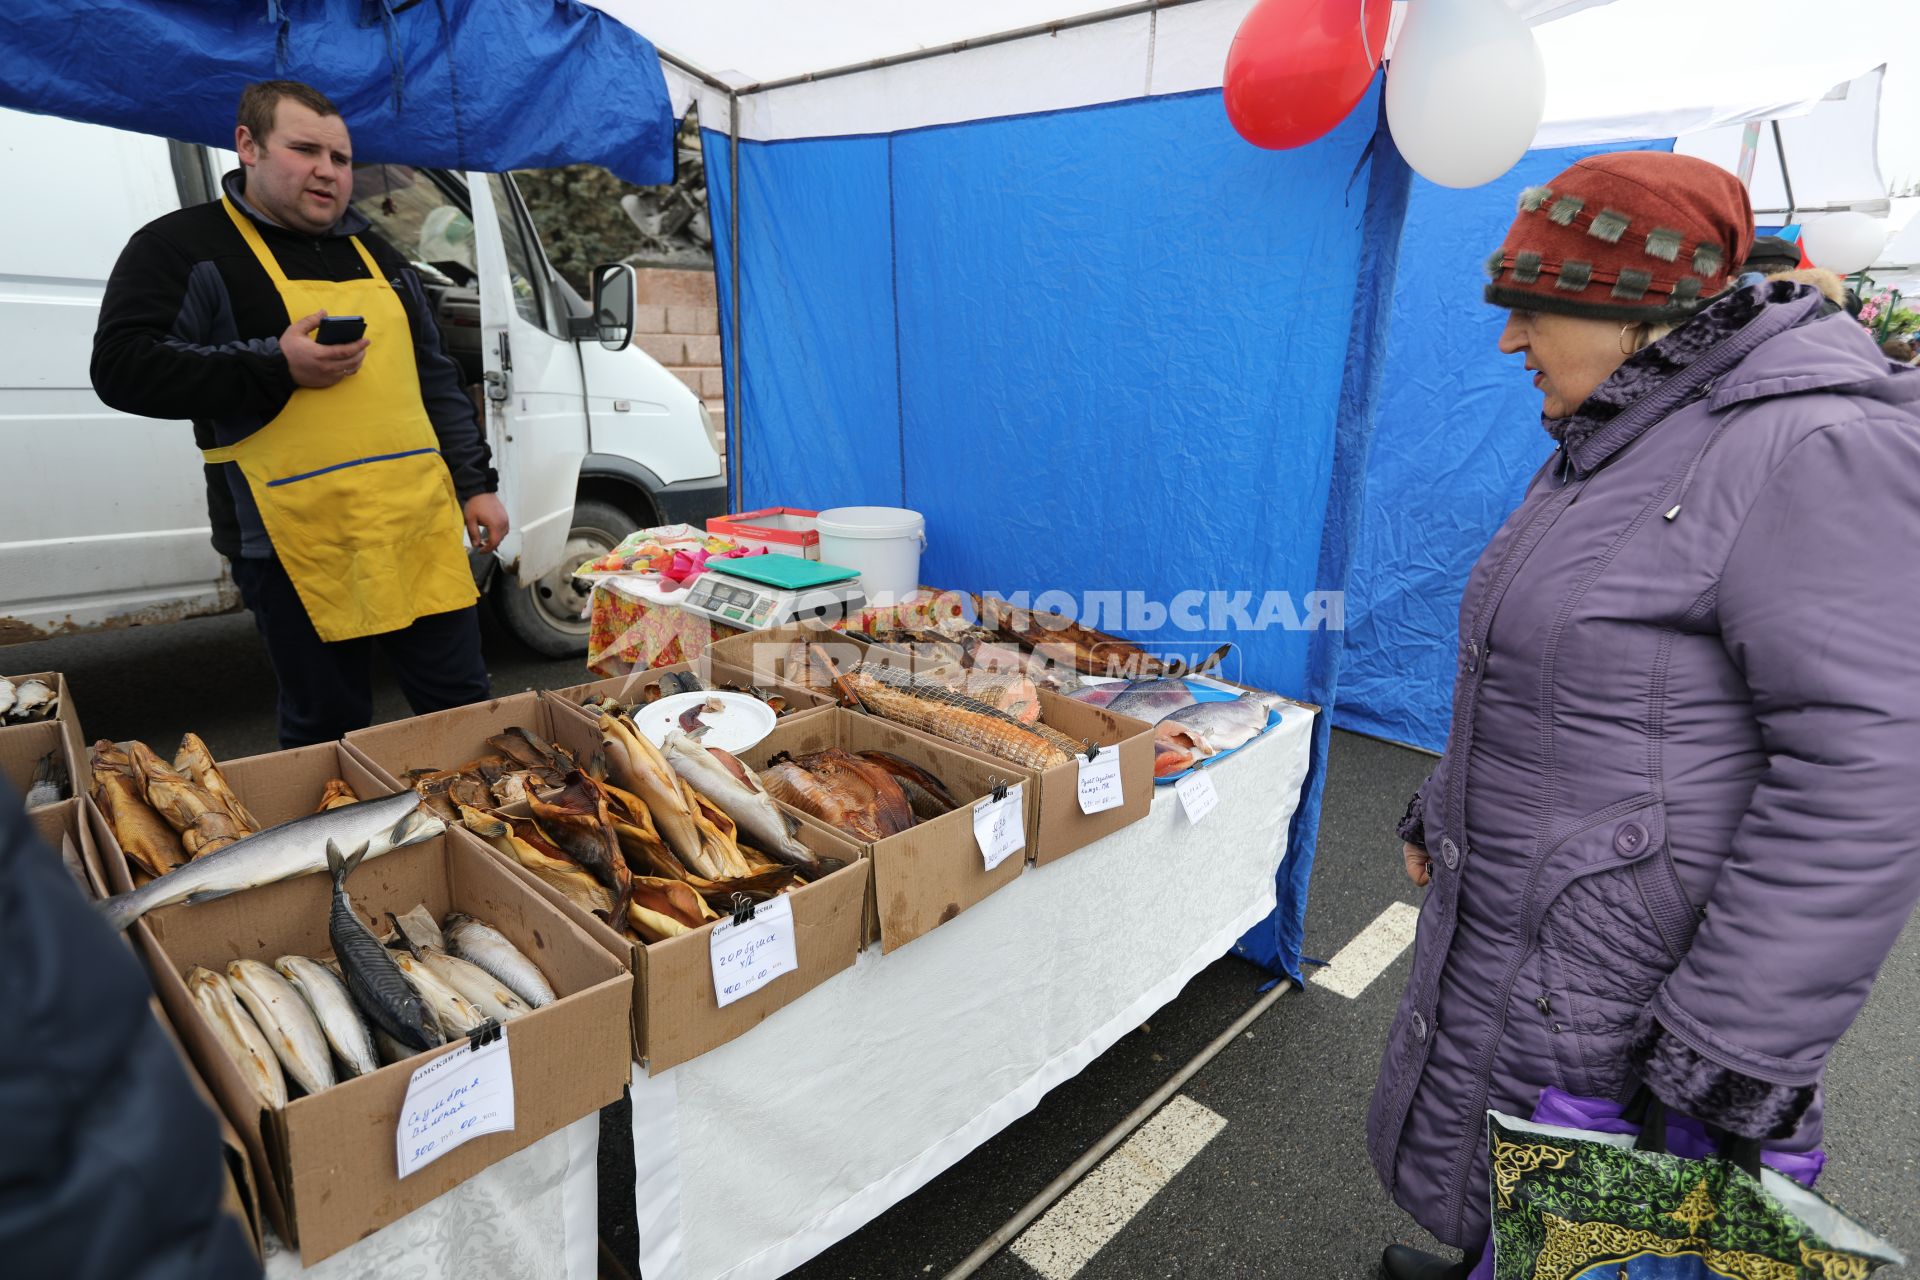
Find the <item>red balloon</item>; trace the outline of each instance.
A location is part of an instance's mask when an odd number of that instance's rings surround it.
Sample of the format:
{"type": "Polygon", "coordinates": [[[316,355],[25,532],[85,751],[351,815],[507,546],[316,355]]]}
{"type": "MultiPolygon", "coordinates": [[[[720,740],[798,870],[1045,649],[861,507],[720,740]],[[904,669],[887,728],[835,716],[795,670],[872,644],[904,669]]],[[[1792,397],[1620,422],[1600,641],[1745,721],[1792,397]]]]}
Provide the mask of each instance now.
{"type": "Polygon", "coordinates": [[[1230,48],[1223,76],[1223,98],[1230,122],[1245,139],[1266,149],[1299,147],[1328,133],[1363,97],[1381,60],[1391,17],[1391,0],[1261,0],[1242,21],[1230,48]]]}

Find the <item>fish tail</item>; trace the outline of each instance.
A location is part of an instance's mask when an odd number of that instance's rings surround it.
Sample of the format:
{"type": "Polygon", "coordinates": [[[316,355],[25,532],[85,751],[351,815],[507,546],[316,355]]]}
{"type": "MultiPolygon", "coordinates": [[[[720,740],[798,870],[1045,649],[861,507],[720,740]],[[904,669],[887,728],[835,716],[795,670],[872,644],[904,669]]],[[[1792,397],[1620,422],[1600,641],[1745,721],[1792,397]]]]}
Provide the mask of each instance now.
{"type": "Polygon", "coordinates": [[[137,891],[109,897],[98,905],[108,925],[117,932],[125,932],[144,912],[144,907],[139,900],[140,896],[137,891]]]}

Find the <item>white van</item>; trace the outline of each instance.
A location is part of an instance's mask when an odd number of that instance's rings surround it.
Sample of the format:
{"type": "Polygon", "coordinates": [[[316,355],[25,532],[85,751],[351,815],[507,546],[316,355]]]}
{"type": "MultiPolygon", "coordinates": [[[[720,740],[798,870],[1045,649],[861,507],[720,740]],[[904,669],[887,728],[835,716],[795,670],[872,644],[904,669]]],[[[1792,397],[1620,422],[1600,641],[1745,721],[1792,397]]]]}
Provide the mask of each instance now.
{"type": "MultiPolygon", "coordinates": [[[[153,623],[237,608],[239,595],[209,540],[203,474],[190,426],[122,415],[97,399],[88,377],[92,341],[105,282],[123,246],[139,227],[170,210],[217,198],[221,172],[238,164],[232,153],[50,117],[0,110],[0,321],[0,645],[93,629],[153,623]]],[[[362,164],[353,201],[389,242],[420,266],[449,352],[461,365],[480,405],[512,528],[491,565],[476,566],[500,617],[526,644],[551,657],[584,652],[588,627],[570,571],[636,529],[680,520],[696,524],[724,510],[726,486],[706,411],[692,391],[630,342],[636,283],[628,267],[598,271],[592,307],[552,270],[509,176],[362,164]]]]}

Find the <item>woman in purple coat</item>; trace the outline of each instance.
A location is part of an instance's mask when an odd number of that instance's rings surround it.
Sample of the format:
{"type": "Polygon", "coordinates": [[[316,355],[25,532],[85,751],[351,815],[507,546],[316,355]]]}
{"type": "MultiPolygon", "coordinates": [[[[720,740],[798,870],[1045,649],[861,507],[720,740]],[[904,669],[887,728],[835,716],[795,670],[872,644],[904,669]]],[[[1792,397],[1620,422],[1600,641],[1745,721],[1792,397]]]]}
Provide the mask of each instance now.
{"type": "Polygon", "coordinates": [[[1557,449],[1473,568],[1464,592],[1454,708],[1447,751],[1402,823],[1410,874],[1428,888],[1410,978],[1388,1039],[1368,1119],[1369,1155],[1393,1198],[1439,1239],[1468,1252],[1456,1263],[1394,1245],[1382,1261],[1387,1277],[1467,1277],[1489,1232],[1485,1112],[1531,1115],[1543,1089],[1624,1101],[1644,1084],[1673,1110],[1785,1152],[1819,1146],[1823,1068],[1920,897],[1920,373],[1888,362],[1863,328],[1804,284],[1734,280],[1753,236],[1748,196],[1734,176],[1695,158],[1647,152],[1591,157],[1523,196],[1507,240],[1489,262],[1487,301],[1510,310],[1500,350],[1524,356],[1557,449]]]}

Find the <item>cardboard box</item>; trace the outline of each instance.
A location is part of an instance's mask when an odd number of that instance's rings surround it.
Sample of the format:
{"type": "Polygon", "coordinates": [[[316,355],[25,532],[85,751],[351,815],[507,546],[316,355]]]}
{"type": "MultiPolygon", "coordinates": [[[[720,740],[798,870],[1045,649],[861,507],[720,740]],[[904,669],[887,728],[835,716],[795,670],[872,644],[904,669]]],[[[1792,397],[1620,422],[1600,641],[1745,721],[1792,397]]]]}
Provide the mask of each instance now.
{"type": "Polygon", "coordinates": [[[819,646],[843,673],[862,662],[873,662],[919,672],[946,667],[946,663],[901,650],[874,647],[853,636],[821,627],[793,624],[729,636],[714,643],[708,652],[714,661],[749,675],[754,683],[810,689],[834,698],[829,678],[812,659],[802,662],[792,647],[797,641],[819,646]]]}
{"type": "Polygon", "coordinates": [[[46,755],[52,752],[67,771],[69,784],[64,797],[68,799],[85,793],[90,779],[86,755],[76,755],[72,749],[73,737],[58,720],[49,720],[0,727],[0,785],[10,785],[23,799],[31,785],[36,768],[46,755]]]}
{"type": "Polygon", "coordinates": [[[84,816],[85,799],[69,799],[28,811],[28,820],[42,840],[61,857],[63,862],[76,876],[84,893],[91,899],[105,897],[107,883],[91,829],[84,816]]]}
{"type": "MultiPolygon", "coordinates": [[[[837,708],[829,712],[784,724],[742,758],[754,769],[764,769],[772,757],[783,752],[796,756],[835,747],[851,752],[881,749],[909,760],[939,777],[963,807],[866,846],[872,864],[873,888],[868,937],[889,952],[925,934],[1012,881],[1023,871],[1026,859],[1016,854],[988,872],[972,826],[972,803],[990,794],[998,781],[1021,781],[1022,772],[891,722],[837,708]]],[[[1038,817],[1034,788],[1028,788],[1025,816],[1029,855],[1038,817]]],[[[790,809],[806,826],[822,831],[833,831],[812,816],[790,809]]]]}
{"type": "Polygon", "coordinates": [[[566,709],[575,711],[591,720],[596,718],[581,705],[587,700],[608,697],[630,704],[644,699],[644,691],[653,687],[667,674],[695,673],[708,686],[760,687],[785,699],[788,709],[782,720],[836,705],[829,694],[796,686],[755,680],[750,672],[713,659],[709,655],[697,660],[662,667],[636,670],[627,675],[546,691],[566,709]]]}
{"type": "Polygon", "coordinates": [[[83,762],[87,759],[86,750],[87,745],[70,689],[62,672],[38,672],[3,677],[16,684],[29,680],[40,680],[52,686],[58,698],[58,707],[55,715],[43,721],[23,722],[4,721],[6,729],[34,724],[58,723],[63,729],[72,758],[83,762]]]}
{"type": "MultiPolygon", "coordinates": [[[[496,858],[470,842],[443,835],[361,865],[348,888],[360,917],[378,922],[423,902],[437,919],[456,909],[491,924],[538,964],[561,999],[512,1021],[506,1028],[514,1086],[515,1128],[470,1141],[400,1180],[394,1138],[411,1076],[418,1067],[465,1044],[457,1042],[293,1101],[277,1112],[264,1108],[192,1002],[182,976],[195,964],[222,971],[233,958],[253,958],[270,964],[282,954],[329,955],[330,877],[318,872],[193,905],[179,904],[152,912],[133,926],[164,1007],[253,1161],[268,1214],[278,1232],[311,1266],[439,1196],[485,1168],[620,1097],[629,1079],[631,978],[622,965],[496,858]]],[[[229,779],[250,805],[272,810],[236,777],[272,770],[304,801],[306,762],[256,757],[254,771],[232,765],[229,779]]]]}
{"type": "Polygon", "coordinates": [[[1154,726],[1144,721],[1081,703],[1047,690],[1040,690],[1041,721],[1076,741],[1092,740],[1103,750],[1118,750],[1121,760],[1123,805],[1092,815],[1081,812],[1078,797],[1078,764],[1072,761],[1038,773],[1039,829],[1032,843],[1034,865],[1042,866],[1147,816],[1153,797],[1154,726]]]}
{"type": "MultiPolygon", "coordinates": [[[[460,835],[512,868],[609,951],[621,957],[635,973],[632,1009],[634,1057],[654,1075],[736,1038],[852,964],[862,946],[869,879],[862,848],[822,827],[799,836],[814,851],[849,865],[789,894],[795,923],[798,969],[721,1009],[714,991],[708,948],[709,928],[647,946],[613,929],[468,832],[460,835]]],[[[486,739],[517,724],[588,759],[601,745],[598,727],[584,715],[570,711],[551,693],[529,693],[349,733],[345,745],[394,791],[410,767],[452,767],[487,753],[486,739]]],[[[810,713],[788,721],[819,718],[810,713]]]]}

